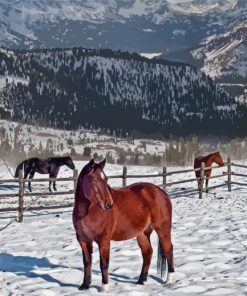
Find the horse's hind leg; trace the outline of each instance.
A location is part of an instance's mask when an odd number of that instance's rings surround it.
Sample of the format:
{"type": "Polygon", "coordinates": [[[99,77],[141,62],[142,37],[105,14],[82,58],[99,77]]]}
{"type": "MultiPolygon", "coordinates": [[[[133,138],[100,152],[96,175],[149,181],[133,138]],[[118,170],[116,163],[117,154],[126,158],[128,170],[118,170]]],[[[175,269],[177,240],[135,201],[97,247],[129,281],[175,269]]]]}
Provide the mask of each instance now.
{"type": "MultiPolygon", "coordinates": [[[[165,229],[155,229],[158,235],[161,249],[161,256],[160,260],[165,263],[165,261],[163,260],[167,259],[168,268],[167,283],[172,283],[173,281],[174,266],[173,257],[173,246],[171,242],[171,238],[170,229],[165,231],[163,230],[165,229]]],[[[162,267],[161,265],[161,269],[162,271],[162,267]]],[[[163,273],[161,270],[161,274],[163,273]]]]}
{"type": "Polygon", "coordinates": [[[153,251],[150,240],[150,236],[152,231],[152,228],[150,227],[143,233],[137,237],[137,241],[142,253],[143,259],[143,264],[140,276],[139,277],[137,284],[139,284],[143,285],[144,283],[147,279],[148,272],[151,261],[153,251]]]}

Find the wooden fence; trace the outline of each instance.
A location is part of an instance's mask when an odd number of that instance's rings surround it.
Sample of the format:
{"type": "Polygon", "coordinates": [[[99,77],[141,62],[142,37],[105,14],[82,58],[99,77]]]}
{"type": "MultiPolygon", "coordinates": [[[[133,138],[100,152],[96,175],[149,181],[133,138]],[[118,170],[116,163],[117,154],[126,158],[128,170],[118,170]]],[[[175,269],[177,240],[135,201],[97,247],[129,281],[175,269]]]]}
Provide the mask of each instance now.
{"type": "MultiPolygon", "coordinates": [[[[166,192],[169,187],[180,184],[195,182],[197,182],[199,186],[196,185],[194,189],[180,191],[180,192],[169,193],[169,195],[178,195],[190,193],[195,192],[199,192],[199,198],[202,198],[202,193],[204,192],[203,187],[203,182],[208,179],[223,178],[228,178],[225,182],[221,184],[209,187],[207,189],[214,189],[220,187],[228,186],[228,191],[231,191],[231,184],[239,184],[241,183],[231,182],[231,176],[233,175],[232,168],[235,164],[231,163],[230,157],[228,158],[227,163],[224,164],[224,166],[219,166],[205,167],[205,163],[202,163],[200,168],[194,169],[179,170],[173,171],[168,171],[166,166],[162,168],[162,172],[157,174],[141,175],[132,175],[127,173],[127,167],[123,166],[123,172],[121,175],[107,176],[110,178],[122,178],[122,187],[126,186],[128,178],[134,179],[143,178],[162,178],[162,183],[157,186],[162,187],[166,192]],[[192,172],[194,173],[198,171],[200,171],[200,177],[198,178],[194,177],[194,178],[171,182],[167,182],[167,177],[174,175],[190,173],[192,172]],[[214,175],[209,177],[204,176],[205,171],[210,170],[214,170],[223,167],[227,167],[227,171],[223,174],[214,175]]],[[[233,174],[236,176],[242,176],[239,174],[233,174]]],[[[240,166],[244,168],[247,168],[247,166],[240,166]]]]}
{"type": "MultiPolygon", "coordinates": [[[[227,168],[227,172],[220,174],[207,177],[204,176],[204,172],[208,170],[214,170],[222,167],[218,166],[206,167],[204,163],[202,163],[201,167],[197,169],[188,169],[184,170],[168,171],[167,167],[163,167],[161,173],[156,174],[138,175],[129,174],[126,166],[123,167],[122,174],[107,176],[111,179],[122,179],[122,187],[127,186],[127,179],[154,178],[161,178],[162,183],[158,185],[168,192],[170,196],[183,195],[194,192],[198,192],[200,200],[204,191],[203,186],[203,182],[208,179],[225,178],[225,182],[214,186],[208,187],[209,190],[221,187],[227,186],[229,191],[231,191],[232,185],[247,186],[247,183],[239,182],[232,182],[232,175],[239,177],[243,177],[247,178],[247,174],[239,174],[232,171],[232,167],[237,167],[247,169],[247,166],[233,163],[231,161],[229,157],[226,163],[222,166],[227,168]],[[174,175],[190,173],[195,173],[196,171],[200,171],[200,177],[198,178],[184,179],[179,181],[167,182],[167,178],[174,175]],[[195,188],[187,190],[181,190],[173,192],[169,192],[169,187],[180,184],[190,183],[195,181],[196,185],[195,188]]],[[[19,185],[19,193],[4,194],[0,194],[0,197],[19,197],[19,204],[18,208],[14,208],[0,209],[0,212],[18,210],[19,223],[23,221],[24,201],[24,196],[36,196],[40,197],[52,195],[63,195],[74,194],[78,177],[78,171],[74,170],[73,176],[66,178],[51,178],[29,179],[23,179],[23,171],[21,171],[18,179],[0,179],[0,183],[12,183],[17,182],[19,185]],[[24,191],[24,182],[49,182],[52,181],[73,181],[73,190],[66,191],[46,192],[28,192],[24,191]]],[[[29,207],[30,210],[51,209],[61,208],[71,206],[73,205],[73,203],[65,205],[58,205],[46,207],[29,207]]]]}
{"type": "MultiPolygon", "coordinates": [[[[0,198],[3,197],[18,197],[18,208],[8,208],[0,209],[0,212],[13,211],[18,210],[19,214],[18,215],[18,222],[22,222],[23,220],[24,204],[24,196],[36,196],[39,198],[46,196],[63,195],[74,194],[76,188],[78,177],[78,172],[76,169],[73,171],[73,175],[72,177],[62,178],[50,178],[28,179],[24,179],[23,174],[23,170],[19,170],[19,177],[16,179],[0,179],[0,184],[7,183],[16,183],[16,181],[19,185],[19,188],[18,193],[4,194],[0,194],[0,198]],[[61,181],[72,181],[74,185],[74,190],[64,191],[42,192],[28,192],[24,190],[24,184],[30,182],[37,182],[35,183],[44,182],[54,182],[61,181]]],[[[29,210],[52,209],[61,208],[65,207],[72,206],[72,204],[68,205],[69,204],[65,205],[61,205],[45,207],[28,207],[29,210]]]]}

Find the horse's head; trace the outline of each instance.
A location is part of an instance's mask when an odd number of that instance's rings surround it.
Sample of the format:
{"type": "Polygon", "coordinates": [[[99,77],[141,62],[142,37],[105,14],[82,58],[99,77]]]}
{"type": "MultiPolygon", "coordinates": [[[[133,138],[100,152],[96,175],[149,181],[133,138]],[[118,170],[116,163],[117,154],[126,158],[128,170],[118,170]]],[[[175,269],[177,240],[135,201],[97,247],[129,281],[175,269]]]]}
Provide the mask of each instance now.
{"type": "Polygon", "coordinates": [[[215,156],[214,162],[218,164],[220,166],[224,166],[224,161],[223,161],[221,156],[220,153],[221,152],[217,152],[216,151],[215,156]]]}
{"type": "Polygon", "coordinates": [[[111,210],[113,203],[112,197],[109,190],[107,183],[108,178],[106,176],[103,170],[104,166],[105,166],[106,160],[104,160],[98,164],[94,163],[93,158],[83,169],[81,173],[82,178],[80,180],[80,185],[82,185],[83,192],[85,197],[91,202],[95,203],[98,207],[105,211],[111,210]]]}
{"type": "Polygon", "coordinates": [[[75,166],[70,156],[66,156],[68,157],[65,157],[65,163],[70,169],[74,170],[75,168],[75,166]]]}

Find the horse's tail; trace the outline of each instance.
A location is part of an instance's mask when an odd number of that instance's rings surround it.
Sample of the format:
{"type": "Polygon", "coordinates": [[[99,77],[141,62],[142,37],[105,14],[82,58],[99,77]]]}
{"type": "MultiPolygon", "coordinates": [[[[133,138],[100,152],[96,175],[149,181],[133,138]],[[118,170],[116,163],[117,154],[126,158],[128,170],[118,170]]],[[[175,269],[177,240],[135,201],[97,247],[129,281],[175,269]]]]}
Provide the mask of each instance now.
{"type": "Polygon", "coordinates": [[[166,270],[166,257],[164,253],[163,248],[162,248],[160,240],[158,242],[158,246],[157,263],[157,274],[162,278],[164,277],[166,270]]]}
{"type": "Polygon", "coordinates": [[[21,162],[16,168],[16,169],[14,177],[17,178],[19,177],[19,171],[23,169],[25,161],[21,162]]]}

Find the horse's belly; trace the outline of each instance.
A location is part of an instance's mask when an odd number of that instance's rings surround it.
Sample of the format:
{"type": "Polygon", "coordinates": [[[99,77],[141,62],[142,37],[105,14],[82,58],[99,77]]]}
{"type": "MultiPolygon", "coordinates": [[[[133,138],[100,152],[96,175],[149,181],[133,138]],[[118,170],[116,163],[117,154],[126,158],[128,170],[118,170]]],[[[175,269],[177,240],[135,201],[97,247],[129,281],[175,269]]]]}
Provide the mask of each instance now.
{"type": "Polygon", "coordinates": [[[142,215],[144,216],[134,217],[134,219],[127,219],[124,217],[118,217],[117,222],[114,228],[114,229],[111,240],[118,241],[131,239],[138,236],[142,233],[143,233],[146,228],[150,225],[150,219],[149,215],[142,215]]]}

